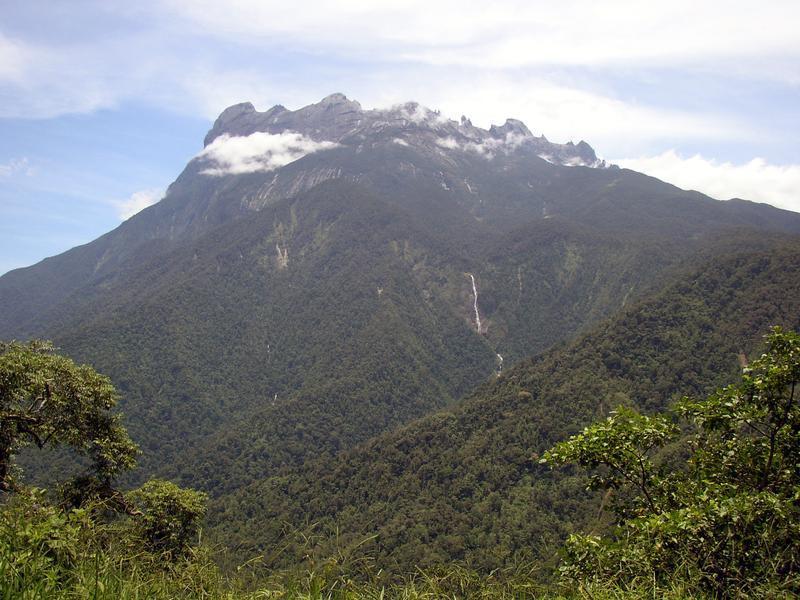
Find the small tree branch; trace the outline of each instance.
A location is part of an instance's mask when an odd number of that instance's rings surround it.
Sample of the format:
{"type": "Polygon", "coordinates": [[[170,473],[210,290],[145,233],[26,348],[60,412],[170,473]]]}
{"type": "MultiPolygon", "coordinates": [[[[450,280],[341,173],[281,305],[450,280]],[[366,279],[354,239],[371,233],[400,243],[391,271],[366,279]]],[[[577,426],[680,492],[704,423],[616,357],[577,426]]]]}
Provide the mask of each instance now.
{"type": "Polygon", "coordinates": [[[775,455],[777,435],[780,431],[788,422],[793,405],[796,382],[792,382],[789,396],[785,411],[778,422],[774,424],[770,432],[769,439],[769,453],[767,462],[762,473],[761,481],[759,487],[760,490],[765,490],[769,482],[769,476],[772,470],[775,455]]]}
{"type": "Polygon", "coordinates": [[[43,448],[46,441],[42,441],[42,440],[38,433],[28,428],[24,422],[22,422],[18,425],[18,429],[21,434],[26,434],[33,438],[34,442],[40,450],[43,448]]]}
{"type": "Polygon", "coordinates": [[[657,513],[656,507],[648,491],[641,480],[639,481],[632,477],[621,468],[612,462],[608,461],[604,461],[608,466],[618,473],[631,484],[641,490],[644,495],[650,509],[653,513],[657,513]]]}
{"type": "Polygon", "coordinates": [[[37,416],[33,416],[28,414],[22,413],[2,413],[0,416],[0,421],[4,420],[13,421],[35,423],[37,424],[41,422],[41,419],[37,416]]]}

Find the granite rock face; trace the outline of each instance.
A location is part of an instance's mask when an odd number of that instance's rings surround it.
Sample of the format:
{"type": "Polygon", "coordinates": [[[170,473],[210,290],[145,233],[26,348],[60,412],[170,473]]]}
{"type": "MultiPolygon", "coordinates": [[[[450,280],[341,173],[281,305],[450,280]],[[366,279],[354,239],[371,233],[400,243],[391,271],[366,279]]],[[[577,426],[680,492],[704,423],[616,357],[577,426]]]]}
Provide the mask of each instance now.
{"type": "Polygon", "coordinates": [[[445,140],[452,150],[470,151],[484,144],[496,149],[508,142],[509,148],[534,150],[535,155],[549,162],[566,166],[607,167],[606,162],[598,160],[593,149],[586,142],[561,144],[549,142],[544,136],[536,137],[521,120],[508,118],[502,126],[492,125],[488,130],[477,127],[464,115],[459,121],[444,118],[441,114],[415,102],[409,102],[386,109],[364,110],[358,101],[348,99],[344,94],[334,93],[315,103],[293,111],[279,105],[259,113],[250,102],[237,104],[225,109],[217,119],[205,139],[206,146],[223,134],[231,136],[247,136],[257,132],[276,134],[293,131],[316,141],[329,141],[345,145],[358,145],[379,134],[391,131],[403,141],[423,148],[437,145],[436,140],[445,140]]]}

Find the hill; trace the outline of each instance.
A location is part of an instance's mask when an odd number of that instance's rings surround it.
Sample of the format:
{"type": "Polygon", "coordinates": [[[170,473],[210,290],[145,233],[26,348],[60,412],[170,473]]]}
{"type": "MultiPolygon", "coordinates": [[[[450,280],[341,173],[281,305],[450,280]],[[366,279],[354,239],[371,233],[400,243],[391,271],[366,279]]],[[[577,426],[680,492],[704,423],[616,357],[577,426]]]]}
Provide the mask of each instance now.
{"type": "Polygon", "coordinates": [[[457,407],[429,416],[340,454],[265,479],[217,502],[213,517],[216,534],[249,558],[264,551],[267,564],[295,563],[308,554],[316,560],[327,556],[372,557],[378,567],[397,573],[455,561],[485,572],[531,559],[551,561],[569,531],[603,526],[597,519],[603,499],[585,491],[586,479],[575,471],[549,471],[537,461],[542,452],[618,405],[634,406],[652,413],[685,394],[702,396],[735,377],[742,360],[760,350],[760,338],[773,323],[796,329],[800,324],[800,244],[791,241],[753,252],[714,259],[679,278],[657,294],[634,305],[570,343],[514,366],[493,382],[484,385],[457,407]]]}

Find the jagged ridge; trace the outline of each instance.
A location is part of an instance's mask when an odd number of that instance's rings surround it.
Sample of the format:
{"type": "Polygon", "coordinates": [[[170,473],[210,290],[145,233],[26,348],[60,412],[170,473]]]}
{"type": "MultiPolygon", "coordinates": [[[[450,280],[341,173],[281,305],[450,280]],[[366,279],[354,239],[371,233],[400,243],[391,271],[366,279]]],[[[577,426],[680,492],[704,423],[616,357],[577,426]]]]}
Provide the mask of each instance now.
{"type": "Polygon", "coordinates": [[[222,112],[205,139],[206,147],[221,135],[246,136],[259,132],[278,134],[288,131],[298,132],[316,141],[330,141],[348,145],[359,144],[369,136],[389,130],[397,130],[400,140],[425,146],[437,145],[453,150],[466,150],[486,146],[487,151],[503,148],[513,150],[525,148],[551,163],[572,166],[607,167],[605,162],[598,159],[593,149],[586,142],[559,144],[551,143],[543,135],[537,138],[521,120],[508,118],[502,126],[492,125],[488,130],[474,126],[468,118],[462,116],[460,122],[443,117],[438,111],[434,111],[416,102],[409,102],[386,109],[363,110],[359,102],[347,98],[344,94],[336,93],[323,98],[320,102],[292,111],[279,104],[259,113],[250,102],[233,105],[222,112]],[[437,140],[448,140],[447,145],[437,144],[437,140]]]}

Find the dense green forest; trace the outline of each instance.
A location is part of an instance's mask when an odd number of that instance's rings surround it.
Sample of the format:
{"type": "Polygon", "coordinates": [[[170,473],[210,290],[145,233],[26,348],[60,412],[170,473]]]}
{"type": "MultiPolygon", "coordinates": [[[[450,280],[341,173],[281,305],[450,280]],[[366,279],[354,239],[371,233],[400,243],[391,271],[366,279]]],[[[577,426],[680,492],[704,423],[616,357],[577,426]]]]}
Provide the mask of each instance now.
{"type": "MultiPolygon", "coordinates": [[[[422,215],[346,182],[326,182],[300,197],[288,199],[150,257],[72,298],[81,306],[67,303],[44,330],[68,354],[111,375],[122,393],[121,408],[129,416],[130,430],[145,450],[138,469],[127,477],[136,485],[150,476],[169,478],[219,497],[287,467],[326,455],[331,456],[455,402],[498,370],[498,353],[506,366],[576,335],[665,283],[689,266],[737,247],[757,249],[767,243],[762,235],[739,231],[680,241],[655,232],[614,233],[555,217],[519,225],[502,235],[484,229],[466,231],[474,238],[460,239],[465,230],[453,226],[433,231],[422,215]],[[476,335],[469,272],[476,277],[483,334],[476,335]],[[278,260],[277,246],[289,252],[285,268],[278,260]]],[[[69,463],[58,455],[45,462],[62,472],[69,463]]],[[[443,221],[452,207],[441,207],[443,221]]],[[[44,471],[28,463],[31,474],[44,471]]]]}
{"type": "MultiPolygon", "coordinates": [[[[130,480],[139,484],[149,475],[170,478],[219,496],[284,468],[326,454],[332,455],[457,401],[498,369],[498,353],[507,365],[575,335],[661,283],[658,279],[694,259],[698,251],[728,251],[714,235],[701,243],[654,236],[613,234],[557,218],[528,223],[502,236],[469,230],[474,239],[464,248],[456,226],[434,231],[418,214],[352,184],[328,181],[299,198],[284,200],[247,219],[236,220],[136,266],[80,296],[81,307],[68,304],[46,331],[67,354],[112,375],[122,394],[121,409],[129,415],[131,432],[146,451],[130,480]],[[469,272],[476,276],[483,335],[476,335],[469,272]],[[276,246],[288,252],[287,265],[279,261],[276,246]]],[[[58,457],[48,461],[62,471],[67,463],[58,457]]],[[[741,235],[740,246],[762,243],[741,235]]]]}
{"type": "MultiPolygon", "coordinates": [[[[733,437],[707,425],[725,418],[703,416],[732,397],[754,398],[747,385],[757,385],[776,369],[757,357],[765,348],[761,336],[776,322],[792,331],[800,326],[800,247],[796,242],[776,244],[762,251],[713,258],[574,341],[514,367],[479,388],[458,407],[428,417],[334,457],[324,457],[212,502],[205,535],[199,536],[200,519],[206,510],[203,495],[156,480],[123,493],[113,483],[132,466],[132,443],[112,409],[118,395],[107,379],[54,354],[48,345],[5,345],[0,354],[6,463],[27,445],[61,443],[87,456],[86,472],[47,491],[30,488],[12,467],[0,512],[0,565],[4,597],[283,597],[287,598],[438,597],[697,597],[744,590],[757,597],[793,590],[795,524],[792,469],[785,470],[796,449],[781,427],[794,427],[795,412],[783,408],[772,461],[747,438],[733,437]],[[548,468],[543,459],[603,465],[608,457],[583,448],[587,433],[618,435],[652,459],[649,483],[676,500],[648,514],[641,500],[612,477],[591,478],[585,470],[548,468]],[[716,543],[730,543],[736,556],[689,564],[673,557],[703,556],[703,529],[674,525],[703,509],[716,543]],[[715,473],[703,495],[718,494],[728,504],[688,505],[678,497],[697,498],[684,480],[671,478],[675,466],[688,464],[715,473]],[[743,386],[710,397],[707,404],[684,401],[680,414],[692,420],[683,425],[673,417],[635,417],[634,407],[652,416],[686,394],[702,398],[736,377],[750,360],[743,386]],[[592,536],[613,534],[615,522],[637,535],[651,525],[670,541],[673,554],[644,563],[639,555],[661,556],[634,535],[607,542],[592,536]],[[691,453],[712,443],[733,445],[742,464],[708,462],[721,453],[715,450],[687,462],[691,453]],[[712,524],[735,509],[752,516],[738,537],[712,524]],[[743,479],[747,461],[769,461],[776,484],[743,479]],[[758,556],[736,554],[746,535],[761,535],[758,556]],[[48,415],[35,431],[15,417],[26,410],[48,415]],[[612,410],[610,419],[565,444],[561,442],[612,410]],[[787,530],[769,524],[776,513],[787,530]],[[597,487],[620,488],[610,497],[597,487]],[[702,444],[692,444],[693,435],[704,435],[702,444]]],[[[789,374],[768,389],[778,397],[798,374],[797,337],[771,338],[771,349],[783,351],[789,374]]],[[[736,417],[775,423],[770,413],[736,417]]]]}
{"type": "Polygon", "coordinates": [[[293,563],[310,553],[321,560],[344,550],[371,557],[377,567],[406,572],[454,561],[485,572],[529,560],[552,560],[565,537],[577,529],[604,525],[597,517],[602,498],[585,490],[586,478],[574,472],[553,473],[537,460],[549,447],[620,404],[651,412],[663,409],[685,394],[703,395],[730,380],[739,371],[741,358],[758,350],[763,332],[774,323],[793,329],[800,325],[800,248],[794,243],[765,251],[718,258],[684,276],[654,297],[629,307],[622,314],[567,345],[520,364],[478,390],[455,409],[424,418],[403,429],[382,436],[337,457],[316,461],[253,485],[213,503],[211,517],[215,533],[247,557],[262,555],[269,566],[293,563]]]}
{"type": "Polygon", "coordinates": [[[775,327],[767,338],[765,352],[745,367],[739,381],[703,399],[683,397],[672,414],[646,416],[622,405],[604,420],[548,450],[536,463],[578,463],[601,472],[590,479],[590,488],[607,490],[618,526],[606,541],[594,533],[569,536],[556,581],[549,581],[542,567],[524,563],[485,575],[447,563],[431,570],[388,579],[370,562],[343,549],[323,561],[281,570],[249,569],[249,561],[227,576],[212,562],[213,551],[199,541],[198,526],[205,509],[205,495],[155,479],[125,495],[111,487],[117,474],[132,467],[137,448],[111,412],[117,395],[107,378],[54,353],[47,343],[5,344],[0,348],[2,506],[0,510],[0,591],[4,597],[182,598],[293,598],[586,597],[771,597],[798,592],[796,555],[800,520],[797,509],[800,408],[795,397],[800,378],[800,335],[775,327]],[[27,443],[42,447],[49,443],[69,445],[92,459],[88,472],[51,493],[22,484],[12,460],[27,443]]]}

